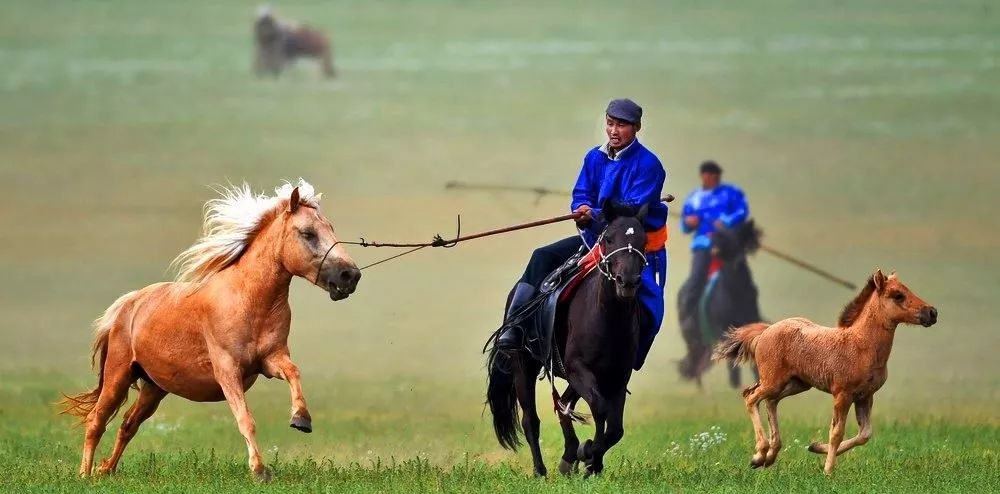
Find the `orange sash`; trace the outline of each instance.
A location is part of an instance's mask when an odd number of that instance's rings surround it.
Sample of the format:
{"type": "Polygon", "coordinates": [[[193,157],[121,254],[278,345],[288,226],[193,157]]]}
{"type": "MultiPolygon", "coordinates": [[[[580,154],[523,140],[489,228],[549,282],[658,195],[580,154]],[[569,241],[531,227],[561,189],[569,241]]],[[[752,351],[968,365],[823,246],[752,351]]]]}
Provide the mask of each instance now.
{"type": "Polygon", "coordinates": [[[649,253],[658,251],[664,248],[668,240],[669,236],[668,228],[665,224],[661,229],[655,231],[647,232],[647,241],[645,247],[645,252],[649,253]]]}

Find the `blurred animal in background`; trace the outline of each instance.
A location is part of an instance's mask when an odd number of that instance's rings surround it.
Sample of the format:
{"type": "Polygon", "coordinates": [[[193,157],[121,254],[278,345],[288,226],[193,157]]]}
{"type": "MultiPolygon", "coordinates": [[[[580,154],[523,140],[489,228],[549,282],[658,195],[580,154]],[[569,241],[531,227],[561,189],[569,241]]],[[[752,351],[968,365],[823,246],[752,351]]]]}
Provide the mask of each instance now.
{"type": "MultiPolygon", "coordinates": [[[[758,300],[758,292],[748,265],[748,256],[756,252],[760,245],[761,231],[752,219],[731,228],[720,228],[714,233],[712,246],[709,252],[711,259],[704,290],[697,296],[695,305],[688,305],[682,302],[690,298],[687,292],[694,289],[692,285],[687,283],[682,287],[678,296],[678,317],[682,334],[687,348],[687,354],[678,364],[678,370],[683,379],[695,381],[701,388],[703,374],[710,370],[712,349],[728,328],[741,326],[762,321],[758,300]]],[[[729,369],[730,384],[736,389],[741,385],[740,368],[732,365],[729,369]]]]}
{"type": "Polygon", "coordinates": [[[824,327],[803,318],[789,318],[773,324],[755,323],[731,330],[717,347],[715,357],[736,362],[754,361],[759,371],[759,381],[742,392],[755,432],[755,451],[750,462],[752,468],[771,466],[782,446],[778,425],[777,404],[781,399],[815,388],[831,394],[834,402],[832,423],[828,443],[811,443],[809,451],[826,456],[824,471],[828,475],[832,473],[837,456],[857,446],[866,444],[872,435],[871,416],[874,394],[887,381],[887,364],[897,326],[902,323],[930,327],[937,322],[938,312],[904,285],[894,273],[887,277],[878,269],[854,300],[844,307],[836,328],[824,327]],[[860,431],[856,437],[843,441],[846,418],[853,403],[860,431]],[[762,399],[766,404],[771,436],[766,438],[757,407],[762,399]]]}
{"type": "Polygon", "coordinates": [[[269,6],[260,6],[254,25],[254,41],[255,51],[254,70],[257,76],[279,76],[287,66],[299,58],[312,58],[318,61],[325,77],[331,78],[335,75],[332,59],[332,50],[329,38],[322,32],[312,27],[278,19],[269,6]]]}

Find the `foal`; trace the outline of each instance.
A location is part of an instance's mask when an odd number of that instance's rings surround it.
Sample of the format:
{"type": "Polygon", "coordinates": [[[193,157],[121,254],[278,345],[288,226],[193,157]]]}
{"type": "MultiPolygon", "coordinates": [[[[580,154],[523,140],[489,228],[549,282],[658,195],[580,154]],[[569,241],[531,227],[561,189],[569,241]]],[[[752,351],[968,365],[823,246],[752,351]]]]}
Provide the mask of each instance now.
{"type": "Polygon", "coordinates": [[[130,385],[139,389],[138,398],[126,413],[110,457],[101,463],[96,473],[113,473],[127,445],[167,394],[175,394],[193,401],[227,401],[247,445],[250,466],[258,481],[270,479],[255,439],[255,424],[244,395],[259,375],[287,380],[292,398],[291,427],[308,433],[313,429],[302,391],[299,370],[290,358],[287,344],[291,315],[288,299],[291,278],[300,275],[329,292],[331,300],[342,300],[354,291],[361,273],[337,240],[332,225],[319,209],[320,194],[315,194],[312,186],[300,179],[297,188],[288,183],[277,189],[274,197],[253,194],[247,185],[224,190],[223,197],[207,203],[203,237],[175,260],[181,271],[176,282],[154,284],[119,297],[97,321],[92,358],[99,367],[97,388],[65,399],[63,412],[80,417],[86,428],[80,476],[92,474],[94,453],[109,421],[126,400],[130,385]]]}
{"type": "Polygon", "coordinates": [[[872,434],[870,418],[874,394],[887,380],[887,363],[897,325],[903,323],[930,326],[937,322],[937,310],[912,293],[893,273],[888,278],[878,269],[857,297],[844,308],[836,328],[823,327],[803,318],[791,318],[772,324],[756,323],[732,330],[716,348],[715,358],[744,362],[753,360],[759,369],[760,381],[742,392],[754,428],[756,445],[750,464],[754,468],[773,464],[782,446],[778,428],[777,405],[780,400],[813,387],[834,395],[833,419],[828,443],[812,443],[808,451],[826,455],[824,472],[831,475],[838,455],[867,442],[872,434]],[[846,416],[853,403],[860,430],[857,436],[843,442],[846,416]],[[771,437],[766,439],[759,415],[758,402],[766,401],[771,437]]]}

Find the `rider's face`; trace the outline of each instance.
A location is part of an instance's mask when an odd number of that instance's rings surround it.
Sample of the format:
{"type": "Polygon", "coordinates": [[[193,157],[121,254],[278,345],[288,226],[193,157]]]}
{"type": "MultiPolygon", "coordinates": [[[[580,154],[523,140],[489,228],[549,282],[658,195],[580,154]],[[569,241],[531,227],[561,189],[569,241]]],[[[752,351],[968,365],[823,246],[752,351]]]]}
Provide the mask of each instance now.
{"type": "Polygon", "coordinates": [[[721,175],[714,173],[701,173],[701,177],[703,188],[707,189],[711,189],[717,187],[721,180],[721,175]]]}
{"type": "Polygon", "coordinates": [[[613,149],[620,149],[628,145],[634,138],[640,127],[640,124],[634,124],[608,116],[606,116],[606,131],[610,145],[613,149]]]}

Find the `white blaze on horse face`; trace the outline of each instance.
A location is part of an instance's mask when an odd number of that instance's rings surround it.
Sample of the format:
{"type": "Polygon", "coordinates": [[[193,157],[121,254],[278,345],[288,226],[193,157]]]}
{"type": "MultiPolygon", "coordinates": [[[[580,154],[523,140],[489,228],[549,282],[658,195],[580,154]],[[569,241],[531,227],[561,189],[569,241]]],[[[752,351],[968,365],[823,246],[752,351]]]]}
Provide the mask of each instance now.
{"type": "Polygon", "coordinates": [[[634,235],[635,232],[633,227],[629,227],[626,231],[625,234],[628,235],[634,235]]]}

